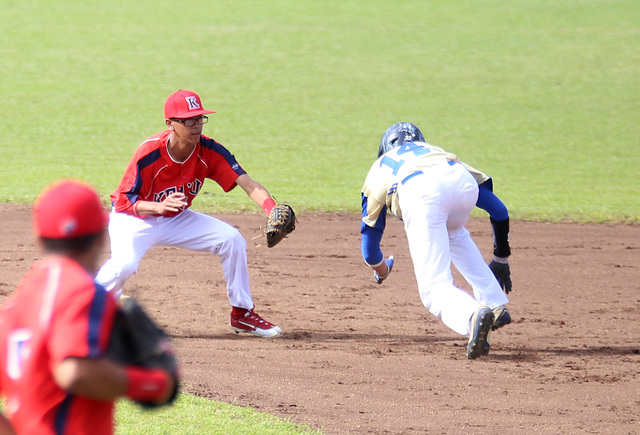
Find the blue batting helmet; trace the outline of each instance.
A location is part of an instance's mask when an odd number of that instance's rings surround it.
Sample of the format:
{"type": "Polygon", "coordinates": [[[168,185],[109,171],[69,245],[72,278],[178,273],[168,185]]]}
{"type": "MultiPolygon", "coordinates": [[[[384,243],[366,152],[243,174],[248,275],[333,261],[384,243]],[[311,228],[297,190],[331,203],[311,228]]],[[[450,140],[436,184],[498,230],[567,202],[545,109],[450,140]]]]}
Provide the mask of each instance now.
{"type": "Polygon", "coordinates": [[[405,143],[417,141],[425,142],[425,138],[419,128],[413,124],[408,122],[401,122],[393,125],[386,130],[380,142],[378,154],[378,157],[390,150],[395,148],[405,143]]]}

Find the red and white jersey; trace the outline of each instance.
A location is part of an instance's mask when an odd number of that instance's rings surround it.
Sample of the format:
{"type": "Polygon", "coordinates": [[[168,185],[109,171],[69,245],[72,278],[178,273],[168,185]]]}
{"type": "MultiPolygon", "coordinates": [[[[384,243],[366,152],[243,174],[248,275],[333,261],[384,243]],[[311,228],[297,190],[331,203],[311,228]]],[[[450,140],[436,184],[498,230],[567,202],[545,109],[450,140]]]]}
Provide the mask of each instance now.
{"type": "Polygon", "coordinates": [[[16,291],[0,308],[0,391],[6,399],[5,412],[19,434],[113,434],[113,402],[95,400],[75,395],[63,390],[55,383],[52,372],[57,365],[68,357],[89,358],[99,358],[104,355],[113,325],[117,304],[113,296],[95,283],[89,273],[74,261],[63,257],[47,257],[35,263],[20,283],[16,291]]]}
{"type": "MultiPolygon", "coordinates": [[[[110,196],[116,212],[124,212],[135,215],[132,205],[139,200],[161,202],[170,194],[180,192],[184,194],[189,207],[203,185],[206,178],[215,180],[226,193],[235,187],[237,177],[246,173],[227,149],[214,140],[202,135],[192,154],[183,162],[176,162],[168,152],[167,144],[171,131],[165,130],[149,138],[138,147],[127,167],[119,186],[110,196]]],[[[165,213],[165,216],[174,216],[180,212],[165,213]]]]}

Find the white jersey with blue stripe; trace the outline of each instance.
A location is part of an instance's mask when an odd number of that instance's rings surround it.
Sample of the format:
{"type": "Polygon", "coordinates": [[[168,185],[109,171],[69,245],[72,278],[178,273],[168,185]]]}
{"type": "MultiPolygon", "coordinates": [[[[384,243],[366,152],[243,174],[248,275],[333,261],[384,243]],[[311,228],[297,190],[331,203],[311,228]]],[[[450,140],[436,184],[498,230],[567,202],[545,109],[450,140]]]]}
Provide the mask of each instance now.
{"type": "Polygon", "coordinates": [[[387,152],[375,161],[368,174],[362,189],[362,193],[366,198],[366,208],[363,212],[362,220],[366,226],[374,227],[385,206],[397,218],[402,220],[402,212],[399,205],[397,190],[398,184],[437,165],[460,163],[473,175],[479,185],[490,179],[487,175],[460,161],[457,156],[438,147],[422,142],[406,143],[387,152]]]}

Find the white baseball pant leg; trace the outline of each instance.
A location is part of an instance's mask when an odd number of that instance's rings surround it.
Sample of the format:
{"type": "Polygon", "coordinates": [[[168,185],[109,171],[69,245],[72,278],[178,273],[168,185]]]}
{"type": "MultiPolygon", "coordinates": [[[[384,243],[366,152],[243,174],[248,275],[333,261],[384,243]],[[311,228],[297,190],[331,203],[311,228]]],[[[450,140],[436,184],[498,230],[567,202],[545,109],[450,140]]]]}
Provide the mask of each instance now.
{"type": "Polygon", "coordinates": [[[109,232],[111,243],[111,257],[102,267],[96,277],[96,281],[118,297],[122,294],[122,288],[127,280],[137,272],[140,261],[149,249],[154,246],[169,246],[207,252],[220,256],[223,272],[227,285],[227,294],[230,304],[236,307],[250,309],[254,307],[251,295],[247,262],[246,242],[238,230],[226,223],[213,217],[187,209],[174,217],[148,217],[143,219],[123,213],[110,213],[109,232]]]}
{"type": "MultiPolygon", "coordinates": [[[[481,304],[468,293],[454,285],[451,267],[452,259],[462,267],[468,277],[483,276],[483,272],[477,272],[483,267],[490,271],[481,256],[467,255],[470,244],[475,246],[464,226],[477,200],[478,187],[476,182],[460,163],[427,168],[423,174],[413,177],[398,186],[399,199],[421,300],[427,309],[447,326],[458,334],[468,336],[470,332],[470,319],[481,304]]],[[[482,283],[476,282],[476,287],[482,283]]]]}
{"type": "Polygon", "coordinates": [[[509,301],[493,273],[484,260],[480,251],[472,239],[469,232],[466,228],[462,228],[458,231],[454,232],[450,230],[449,235],[450,240],[451,256],[453,263],[464,278],[471,285],[475,299],[482,305],[486,305],[492,308],[507,304],[509,301]]]}

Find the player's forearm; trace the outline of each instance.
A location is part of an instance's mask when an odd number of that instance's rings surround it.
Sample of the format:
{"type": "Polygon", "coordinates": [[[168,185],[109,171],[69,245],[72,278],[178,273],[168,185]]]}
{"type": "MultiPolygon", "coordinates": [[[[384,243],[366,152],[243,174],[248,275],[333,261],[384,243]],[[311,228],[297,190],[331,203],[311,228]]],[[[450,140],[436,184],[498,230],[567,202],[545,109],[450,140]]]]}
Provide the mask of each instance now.
{"type": "Polygon", "coordinates": [[[161,204],[156,202],[148,201],[142,201],[138,200],[132,207],[132,210],[135,215],[141,216],[145,216],[155,214],[161,214],[162,210],[161,209],[161,204]]]}
{"type": "Polygon", "coordinates": [[[163,215],[170,212],[177,212],[187,207],[188,203],[184,194],[180,192],[171,193],[163,202],[143,201],[139,200],[133,204],[133,214],[138,216],[155,215],[153,214],[163,215]]]}
{"type": "MultiPolygon", "coordinates": [[[[269,193],[266,188],[256,181],[251,179],[248,175],[244,174],[237,178],[236,183],[242,188],[252,201],[262,208],[264,208],[265,201],[272,199],[269,193]]],[[[268,214],[267,210],[264,211],[268,214]]]]}
{"type": "MultiPolygon", "coordinates": [[[[267,201],[272,198],[271,197],[267,190],[263,187],[261,185],[262,189],[257,189],[250,195],[249,196],[256,204],[262,208],[265,203],[265,201],[267,201]]],[[[274,203],[275,205],[275,200],[274,203]]]]}
{"type": "MultiPolygon", "coordinates": [[[[378,271],[375,267],[380,267],[384,266],[384,256],[381,250],[380,245],[383,233],[380,231],[368,226],[364,226],[361,230],[362,234],[361,241],[361,250],[362,256],[366,264],[378,271]]],[[[382,270],[383,273],[386,270],[382,270]]]]}
{"type": "Polygon", "coordinates": [[[134,366],[124,366],[117,364],[106,358],[95,359],[83,358],[67,358],[57,366],[53,373],[56,383],[64,390],[82,396],[100,400],[113,400],[125,396],[134,400],[138,400],[162,403],[166,402],[175,388],[175,381],[169,373],[161,369],[150,369],[134,366]]]}
{"type": "Polygon", "coordinates": [[[494,260],[503,263],[507,262],[505,259],[509,257],[511,253],[509,242],[509,218],[501,221],[497,221],[493,219],[490,219],[492,225],[494,237],[494,260]]]}
{"type": "Polygon", "coordinates": [[[389,271],[389,266],[384,262],[386,261],[382,261],[378,266],[372,267],[373,270],[377,272],[380,276],[386,276],[389,271]]]}
{"type": "Polygon", "coordinates": [[[8,419],[7,419],[5,415],[1,414],[0,415],[0,435],[15,435],[16,433],[8,419]]]}
{"type": "Polygon", "coordinates": [[[113,400],[126,394],[128,384],[127,375],[124,367],[104,358],[99,359],[79,358],[67,358],[55,367],[54,372],[54,378],[57,384],[64,390],[82,396],[100,400],[113,400]]]}
{"type": "Polygon", "coordinates": [[[494,260],[505,263],[510,254],[509,237],[509,215],[507,207],[504,204],[490,189],[483,184],[479,186],[479,195],[476,205],[489,213],[494,237],[494,260]]]}

